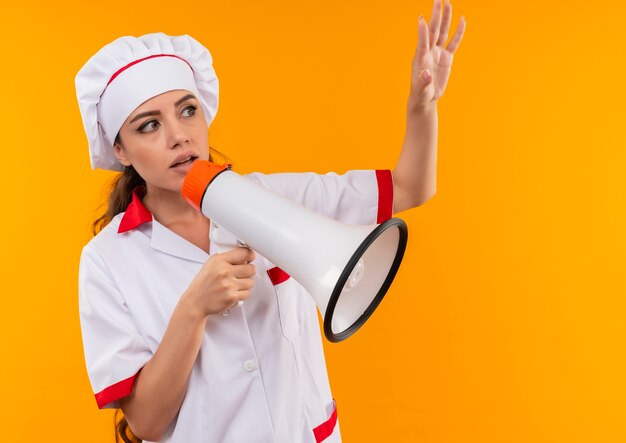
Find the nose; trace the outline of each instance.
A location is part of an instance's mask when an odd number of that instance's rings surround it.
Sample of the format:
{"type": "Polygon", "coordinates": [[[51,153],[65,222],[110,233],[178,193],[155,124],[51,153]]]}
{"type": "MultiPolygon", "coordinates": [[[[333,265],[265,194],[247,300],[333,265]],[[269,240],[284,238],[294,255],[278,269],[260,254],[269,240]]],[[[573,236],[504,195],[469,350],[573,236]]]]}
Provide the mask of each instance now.
{"type": "Polygon", "coordinates": [[[189,143],[189,137],[187,129],[183,123],[178,120],[179,119],[174,118],[169,124],[168,139],[168,144],[172,150],[173,149],[183,146],[189,143]]]}

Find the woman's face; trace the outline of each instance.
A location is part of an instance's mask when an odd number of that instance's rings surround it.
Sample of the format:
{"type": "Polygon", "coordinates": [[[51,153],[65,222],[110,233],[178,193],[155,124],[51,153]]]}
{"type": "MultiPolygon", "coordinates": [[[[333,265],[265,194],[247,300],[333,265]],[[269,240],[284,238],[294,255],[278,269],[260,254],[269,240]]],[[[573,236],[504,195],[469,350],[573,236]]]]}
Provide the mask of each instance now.
{"type": "Polygon", "coordinates": [[[180,193],[184,177],[191,167],[192,162],[196,159],[208,160],[208,129],[202,108],[194,94],[186,90],[173,90],[151,98],[135,109],[126,120],[120,130],[121,144],[115,143],[114,150],[117,159],[125,166],[132,165],[138,173],[146,182],[148,189],[157,188],[180,193]]]}

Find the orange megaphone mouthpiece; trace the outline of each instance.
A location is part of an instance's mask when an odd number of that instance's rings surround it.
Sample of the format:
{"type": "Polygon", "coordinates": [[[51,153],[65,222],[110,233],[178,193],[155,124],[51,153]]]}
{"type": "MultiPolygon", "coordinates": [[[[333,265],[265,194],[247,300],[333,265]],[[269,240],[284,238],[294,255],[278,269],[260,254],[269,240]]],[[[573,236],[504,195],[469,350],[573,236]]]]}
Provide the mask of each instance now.
{"type": "Polygon", "coordinates": [[[185,199],[198,210],[201,210],[202,200],[206,190],[215,177],[224,171],[232,169],[232,164],[224,164],[220,165],[206,160],[196,160],[185,177],[182,189],[182,194],[185,199]]]}

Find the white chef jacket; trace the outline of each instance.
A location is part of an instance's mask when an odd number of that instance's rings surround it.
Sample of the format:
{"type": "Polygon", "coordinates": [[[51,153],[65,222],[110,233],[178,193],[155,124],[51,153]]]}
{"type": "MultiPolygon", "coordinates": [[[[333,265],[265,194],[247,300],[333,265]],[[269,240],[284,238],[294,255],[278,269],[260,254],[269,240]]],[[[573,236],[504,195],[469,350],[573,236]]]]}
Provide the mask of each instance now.
{"type": "MultiPolygon", "coordinates": [[[[312,298],[300,284],[257,252],[254,262],[256,270],[251,296],[239,307],[231,308],[229,316],[213,315],[208,317],[202,343],[192,370],[182,406],[160,442],[173,443],[288,443],[341,442],[336,405],[331,393],[325,362],[316,308],[312,298]]],[[[82,249],[79,270],[79,312],[87,371],[99,408],[119,408],[119,399],[130,393],[137,373],[156,352],[178,300],[210,255],[220,251],[211,243],[209,254],[159,223],[141,203],[141,190],[136,189],[128,209],[116,217],[82,249]]],[[[243,176],[293,201],[341,222],[352,224],[378,224],[392,216],[393,196],[392,176],[389,170],[352,170],[343,174],[289,173],[266,174],[255,172],[243,176]]]]}

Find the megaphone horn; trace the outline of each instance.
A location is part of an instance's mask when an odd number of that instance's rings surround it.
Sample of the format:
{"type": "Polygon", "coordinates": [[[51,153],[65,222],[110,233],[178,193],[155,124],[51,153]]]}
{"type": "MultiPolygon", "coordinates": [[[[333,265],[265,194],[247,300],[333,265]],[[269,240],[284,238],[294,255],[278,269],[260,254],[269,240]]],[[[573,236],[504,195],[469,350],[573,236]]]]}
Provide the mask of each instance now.
{"type": "Polygon", "coordinates": [[[391,218],[380,224],[368,225],[349,225],[322,215],[265,188],[231,170],[230,165],[218,165],[209,161],[196,160],[184,180],[182,193],[187,200],[215,223],[224,227],[243,242],[289,274],[311,294],[324,320],[324,334],[330,342],[338,342],[347,338],[359,329],[376,309],[392,283],[404,255],[408,234],[406,223],[398,218],[391,218]]]}

